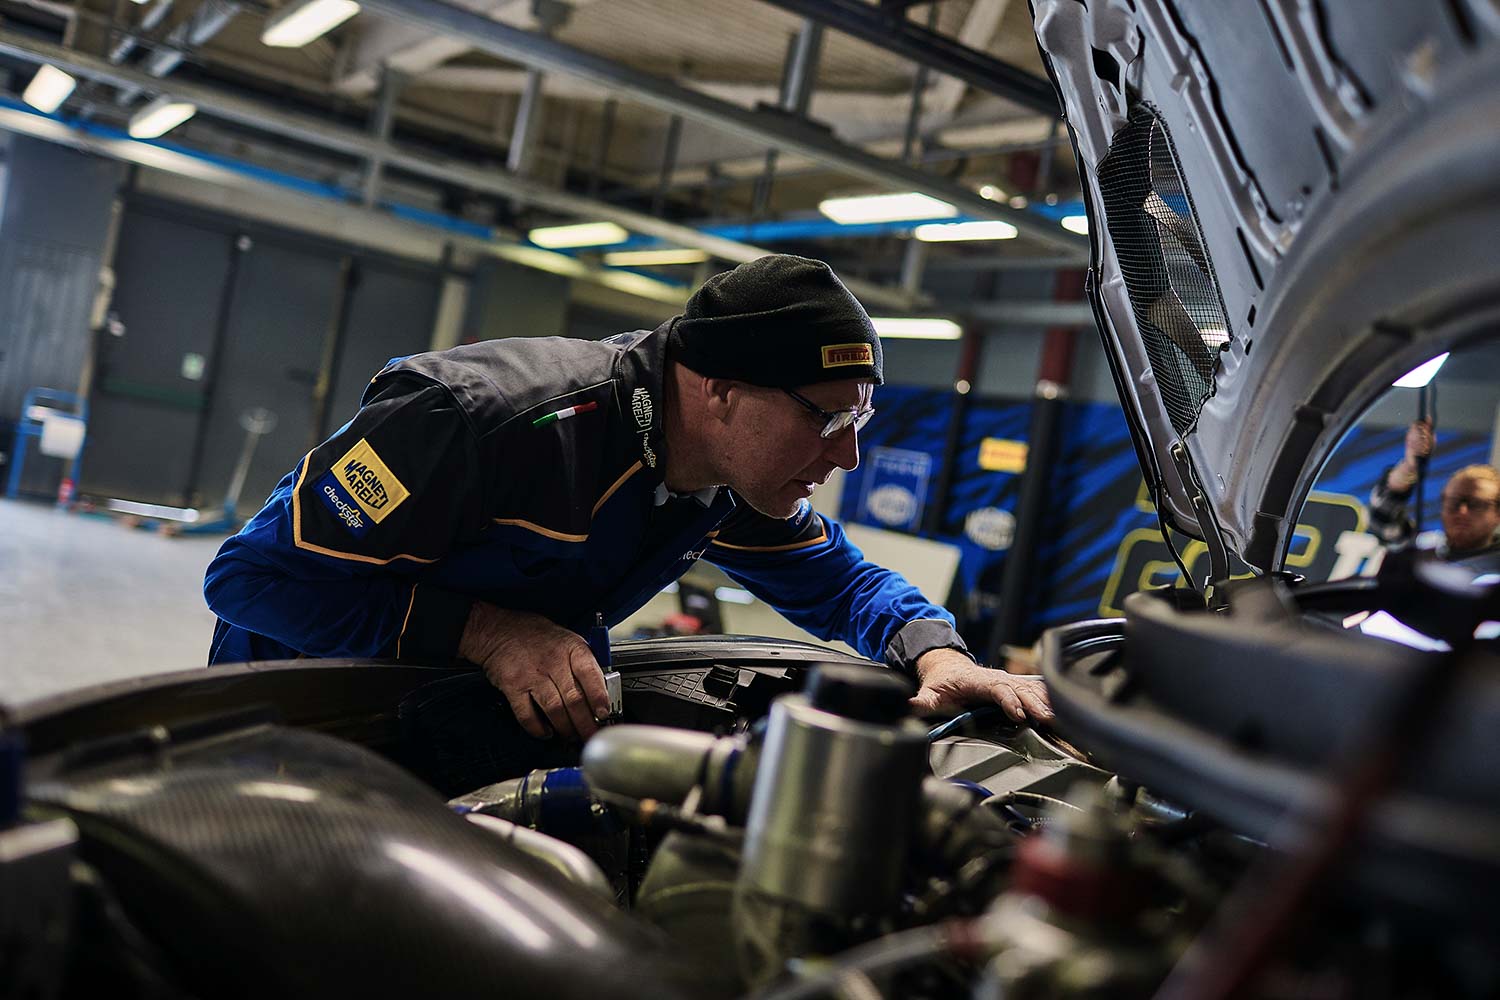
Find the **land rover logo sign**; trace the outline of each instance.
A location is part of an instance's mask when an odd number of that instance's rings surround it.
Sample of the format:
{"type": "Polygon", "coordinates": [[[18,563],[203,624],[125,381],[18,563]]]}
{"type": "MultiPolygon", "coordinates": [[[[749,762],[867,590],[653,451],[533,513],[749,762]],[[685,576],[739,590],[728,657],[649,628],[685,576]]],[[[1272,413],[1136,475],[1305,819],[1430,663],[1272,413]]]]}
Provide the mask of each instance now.
{"type": "Polygon", "coordinates": [[[874,518],[883,524],[892,526],[908,524],[913,518],[917,507],[917,498],[911,490],[896,484],[888,484],[872,490],[867,499],[867,509],[874,518]]]}
{"type": "Polygon", "coordinates": [[[636,388],[632,395],[632,410],[639,429],[643,431],[647,430],[651,427],[653,418],[653,405],[651,397],[647,389],[643,388],[636,388]]]}
{"type": "Polygon", "coordinates": [[[964,535],[975,544],[989,551],[998,551],[1008,549],[1013,542],[1015,531],[1015,517],[1009,512],[993,507],[983,507],[970,512],[964,520],[964,535]]]}

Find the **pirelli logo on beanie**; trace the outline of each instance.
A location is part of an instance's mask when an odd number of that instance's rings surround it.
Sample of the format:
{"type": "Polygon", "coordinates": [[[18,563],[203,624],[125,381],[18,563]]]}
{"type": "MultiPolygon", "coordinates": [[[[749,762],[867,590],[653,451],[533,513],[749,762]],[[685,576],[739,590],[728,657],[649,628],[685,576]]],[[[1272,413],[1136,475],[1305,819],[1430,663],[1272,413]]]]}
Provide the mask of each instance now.
{"type": "Polygon", "coordinates": [[[872,366],[874,362],[872,345],[866,343],[847,343],[822,346],[822,368],[827,369],[851,366],[872,366]]]}
{"type": "Polygon", "coordinates": [[[376,523],[380,523],[411,494],[383,462],[365,439],[361,439],[335,463],[330,471],[354,502],[376,523]]]}

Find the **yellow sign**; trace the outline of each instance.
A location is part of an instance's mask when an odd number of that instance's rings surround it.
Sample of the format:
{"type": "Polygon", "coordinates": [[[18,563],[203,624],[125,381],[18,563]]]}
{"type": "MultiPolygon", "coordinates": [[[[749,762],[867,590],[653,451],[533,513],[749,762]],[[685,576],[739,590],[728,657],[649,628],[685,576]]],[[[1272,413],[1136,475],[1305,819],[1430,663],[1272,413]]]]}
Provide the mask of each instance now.
{"type": "Polygon", "coordinates": [[[873,350],[870,344],[863,343],[851,343],[822,346],[822,367],[826,369],[847,366],[873,365],[873,350]]]}
{"type": "Polygon", "coordinates": [[[1023,471],[1026,465],[1029,445],[1022,441],[993,438],[984,438],[981,444],[979,455],[979,465],[983,470],[1012,473],[1018,473],[1023,471]]]}
{"type": "Polygon", "coordinates": [[[378,524],[410,496],[409,492],[383,462],[365,439],[361,439],[333,467],[333,473],[346,487],[357,504],[378,524]]]}

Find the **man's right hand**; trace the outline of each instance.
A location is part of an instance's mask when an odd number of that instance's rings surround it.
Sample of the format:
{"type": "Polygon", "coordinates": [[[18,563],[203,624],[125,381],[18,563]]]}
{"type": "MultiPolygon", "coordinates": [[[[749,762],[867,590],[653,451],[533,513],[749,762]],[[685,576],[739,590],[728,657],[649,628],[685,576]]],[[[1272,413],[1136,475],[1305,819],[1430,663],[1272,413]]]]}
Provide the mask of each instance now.
{"type": "Polygon", "coordinates": [[[505,695],[521,728],[536,738],[546,738],[554,733],[568,739],[584,740],[598,729],[596,720],[606,718],[611,710],[602,672],[584,638],[536,614],[504,610],[482,602],[474,603],[459,645],[459,657],[481,666],[491,683],[505,695]]]}
{"type": "Polygon", "coordinates": [[[1404,443],[1405,447],[1403,458],[1388,472],[1386,483],[1388,488],[1398,493],[1403,493],[1412,488],[1418,477],[1419,460],[1428,457],[1433,449],[1433,437],[1431,421],[1419,419],[1411,423],[1407,430],[1404,443]]]}
{"type": "Polygon", "coordinates": [[[1433,449],[1433,437],[1431,421],[1419,419],[1413,422],[1408,428],[1405,439],[1405,459],[1414,464],[1419,459],[1429,457],[1433,449]]]}

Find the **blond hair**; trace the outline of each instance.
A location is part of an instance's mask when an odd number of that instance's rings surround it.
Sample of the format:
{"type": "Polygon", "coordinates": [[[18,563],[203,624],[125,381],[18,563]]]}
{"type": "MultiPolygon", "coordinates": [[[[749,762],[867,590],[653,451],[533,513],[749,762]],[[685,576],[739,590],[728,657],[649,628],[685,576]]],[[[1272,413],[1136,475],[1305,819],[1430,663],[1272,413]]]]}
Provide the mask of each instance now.
{"type": "Polygon", "coordinates": [[[1461,477],[1466,477],[1472,479],[1492,483],[1500,492],[1500,470],[1493,466],[1486,464],[1471,464],[1456,471],[1448,480],[1450,484],[1461,477]]]}

